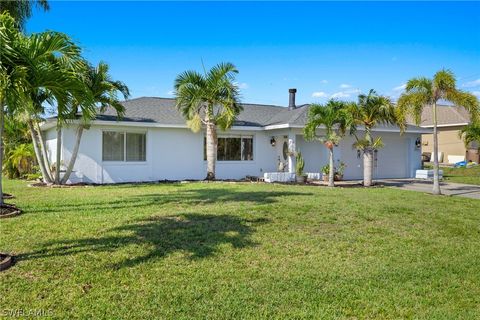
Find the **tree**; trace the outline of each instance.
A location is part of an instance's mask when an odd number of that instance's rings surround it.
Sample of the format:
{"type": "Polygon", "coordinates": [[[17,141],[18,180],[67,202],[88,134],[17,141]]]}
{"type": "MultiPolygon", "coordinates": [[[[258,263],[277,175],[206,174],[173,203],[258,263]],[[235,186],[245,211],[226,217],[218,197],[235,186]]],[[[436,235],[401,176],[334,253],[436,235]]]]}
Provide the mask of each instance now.
{"type": "Polygon", "coordinates": [[[474,95],[456,88],[456,79],[453,73],[449,70],[442,69],[436,73],[432,79],[421,77],[413,78],[408,81],[406,85],[405,91],[398,100],[397,115],[400,122],[402,131],[405,129],[407,116],[412,116],[418,126],[421,121],[421,115],[424,107],[428,106],[432,108],[433,127],[433,137],[434,143],[433,148],[434,170],[433,193],[437,195],[441,194],[439,179],[438,145],[437,122],[437,104],[439,100],[450,102],[459,107],[463,107],[470,112],[472,123],[478,119],[479,111],[479,101],[474,95]]]}
{"type": "Polygon", "coordinates": [[[27,19],[31,17],[33,5],[46,11],[50,10],[49,9],[49,5],[47,0],[38,0],[34,1],[30,0],[0,0],[0,14],[4,13],[8,13],[15,21],[16,26],[21,29],[24,29],[24,26],[27,19]]]}
{"type": "Polygon", "coordinates": [[[203,74],[203,75],[195,71],[186,71],[177,76],[174,83],[176,102],[176,106],[182,113],[192,131],[197,132],[201,130],[202,126],[206,126],[206,143],[207,173],[206,180],[215,180],[215,166],[217,158],[217,126],[222,130],[226,130],[232,126],[237,116],[243,108],[239,103],[239,88],[235,81],[235,75],[239,72],[232,63],[220,63],[203,74]]]}
{"type": "Polygon", "coordinates": [[[310,141],[316,139],[323,143],[329,151],[329,178],[328,187],[334,187],[334,147],[338,144],[345,133],[345,130],[348,124],[349,118],[347,111],[348,104],[340,101],[330,100],[324,105],[316,104],[312,104],[309,110],[308,119],[304,131],[305,138],[310,141]],[[318,136],[316,133],[317,129],[324,127],[325,134],[318,136]]]}
{"type": "MultiPolygon", "coordinates": [[[[51,174],[43,138],[39,129],[38,123],[45,111],[45,105],[49,104],[56,109],[57,121],[57,145],[61,143],[60,139],[61,127],[67,120],[72,118],[76,111],[72,106],[74,101],[89,101],[93,104],[90,92],[79,74],[79,70],[85,70],[87,66],[81,55],[81,50],[64,34],[56,32],[44,32],[24,36],[15,26],[15,22],[7,12],[2,16],[2,42],[5,46],[5,50],[2,50],[2,66],[7,79],[6,84],[11,83],[12,75],[21,74],[22,84],[15,86],[10,85],[10,89],[5,90],[7,99],[5,103],[12,114],[23,114],[30,131],[37,160],[45,182],[52,182],[53,178],[51,174]],[[15,92],[21,92],[21,96],[15,97],[15,92]]],[[[59,183],[59,166],[56,166],[55,179],[59,183]]]]}
{"type": "Polygon", "coordinates": [[[379,124],[397,124],[394,105],[388,97],[378,95],[372,88],[367,95],[361,93],[358,97],[358,102],[349,105],[350,127],[350,131],[357,141],[352,146],[363,153],[363,182],[364,186],[372,186],[373,174],[374,152],[383,147],[383,143],[380,137],[373,137],[372,132],[373,128],[379,124]],[[361,126],[364,131],[364,136],[360,138],[357,135],[357,126],[361,126]]]}
{"type": "Polygon", "coordinates": [[[17,49],[18,53],[16,64],[24,68],[27,85],[23,86],[27,99],[23,101],[17,100],[12,102],[18,112],[23,112],[26,116],[36,156],[44,181],[48,183],[54,182],[59,183],[60,166],[55,165],[54,176],[50,171],[51,166],[48,159],[44,141],[38,124],[45,112],[45,106],[49,105],[55,109],[57,121],[57,150],[60,150],[61,142],[61,126],[76,113],[73,107],[73,101],[92,101],[91,94],[79,75],[88,67],[81,56],[81,49],[71,41],[69,37],[64,34],[56,32],[43,32],[27,36],[21,35],[21,41],[17,49]]]}
{"type": "MultiPolygon", "coordinates": [[[[109,67],[105,62],[100,62],[97,67],[90,66],[85,74],[82,78],[85,82],[93,97],[94,109],[91,108],[92,105],[90,100],[82,101],[78,101],[76,104],[78,111],[82,116],[76,132],[76,139],[72,154],[65,173],[60,183],[65,184],[69,178],[73,169],[77,157],[82,135],[84,129],[89,127],[89,122],[94,119],[98,111],[103,112],[109,107],[114,108],[120,118],[124,112],[124,107],[121,103],[118,97],[118,92],[122,95],[124,99],[128,99],[130,94],[127,86],[122,82],[112,80],[109,74],[109,67]]],[[[75,119],[77,118],[75,114],[75,119]]]]}
{"type": "Polygon", "coordinates": [[[4,124],[3,140],[4,152],[3,173],[10,178],[21,178],[27,174],[31,174],[35,172],[35,156],[31,142],[30,132],[24,119],[18,119],[14,116],[6,113],[4,124]]]}
{"type": "Polygon", "coordinates": [[[23,178],[27,173],[31,172],[34,164],[34,153],[32,145],[29,143],[23,143],[17,145],[7,153],[4,154],[7,158],[5,164],[10,164],[17,171],[13,174],[16,174],[18,178],[23,178]]]}
{"type": "Polygon", "coordinates": [[[459,135],[464,141],[466,147],[468,147],[470,144],[475,142],[480,143],[480,124],[478,123],[471,123],[460,130],[459,135]]]}
{"type": "MultiPolygon", "coordinates": [[[[22,36],[16,27],[13,19],[8,13],[0,14],[0,41],[2,48],[0,51],[0,168],[3,168],[4,145],[3,140],[5,113],[12,113],[14,108],[12,101],[23,101],[24,97],[24,88],[27,84],[25,75],[26,71],[24,67],[16,63],[19,53],[17,49],[20,43],[22,36]]],[[[3,199],[3,190],[2,179],[3,173],[0,173],[0,211],[10,210],[5,207],[3,199]]]]}

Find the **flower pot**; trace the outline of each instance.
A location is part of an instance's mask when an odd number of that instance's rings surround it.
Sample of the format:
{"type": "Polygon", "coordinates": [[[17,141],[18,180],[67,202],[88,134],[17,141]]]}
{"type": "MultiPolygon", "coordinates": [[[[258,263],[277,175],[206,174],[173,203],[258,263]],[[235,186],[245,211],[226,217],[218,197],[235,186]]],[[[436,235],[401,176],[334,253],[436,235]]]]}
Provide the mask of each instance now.
{"type": "Polygon", "coordinates": [[[342,175],[336,174],[335,173],[334,180],[337,181],[342,181],[343,179],[343,173],[342,175]]]}
{"type": "Polygon", "coordinates": [[[329,177],[328,174],[323,174],[323,176],[322,177],[324,182],[328,182],[329,181],[329,177]]]}

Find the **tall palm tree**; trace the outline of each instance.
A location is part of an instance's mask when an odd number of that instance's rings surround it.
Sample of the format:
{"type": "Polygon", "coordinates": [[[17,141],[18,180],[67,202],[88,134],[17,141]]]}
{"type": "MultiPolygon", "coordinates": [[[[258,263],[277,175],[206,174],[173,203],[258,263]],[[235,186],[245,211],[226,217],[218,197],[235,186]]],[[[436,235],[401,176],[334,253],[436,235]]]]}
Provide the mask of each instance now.
{"type": "MultiPolygon", "coordinates": [[[[128,87],[122,81],[114,81],[109,74],[109,65],[101,61],[97,67],[90,66],[85,74],[82,78],[92,95],[94,104],[93,110],[90,99],[76,102],[77,110],[82,116],[76,132],[76,139],[72,154],[65,173],[59,184],[65,184],[69,178],[73,169],[77,157],[83,131],[89,127],[89,122],[95,118],[97,112],[104,112],[108,107],[112,107],[120,118],[124,112],[124,107],[119,100],[118,93],[120,93],[126,101],[130,95],[128,87]]],[[[75,113],[75,119],[77,118],[75,113]]]]}
{"type": "Polygon", "coordinates": [[[372,88],[367,95],[361,93],[358,97],[358,102],[350,104],[349,109],[349,115],[351,118],[351,123],[350,130],[357,141],[352,146],[363,153],[363,182],[364,186],[371,186],[373,182],[373,174],[374,152],[383,147],[383,143],[380,137],[373,137],[372,132],[373,128],[379,124],[397,124],[394,105],[388,97],[378,95],[372,88]],[[357,132],[357,126],[361,126],[364,131],[364,137],[358,137],[357,132]]]}
{"type": "MultiPolygon", "coordinates": [[[[69,37],[64,34],[56,32],[44,32],[22,37],[18,49],[19,54],[16,64],[25,67],[27,84],[24,88],[25,92],[28,97],[27,101],[13,101],[17,106],[17,112],[22,111],[27,114],[27,121],[32,137],[33,144],[38,163],[45,181],[49,183],[54,181],[59,183],[59,172],[60,168],[57,164],[54,176],[50,171],[50,166],[47,155],[44,141],[37,123],[45,112],[45,103],[55,107],[57,115],[57,151],[61,146],[61,125],[75,112],[72,108],[72,101],[76,99],[91,100],[91,95],[77,71],[86,69],[86,64],[82,57],[80,48],[71,41],[69,37]]],[[[61,153],[57,153],[58,158],[61,153]]]]}
{"type": "MultiPolygon", "coordinates": [[[[14,19],[7,13],[2,13],[0,16],[0,42],[2,47],[0,51],[0,168],[3,168],[3,158],[4,154],[3,141],[4,124],[6,112],[11,113],[14,111],[13,101],[23,101],[24,95],[24,88],[27,84],[25,75],[26,71],[24,67],[16,63],[19,56],[18,48],[22,36],[16,27],[14,19]]],[[[2,179],[3,173],[0,172],[0,211],[4,211],[3,190],[2,179]]]]}
{"type": "Polygon", "coordinates": [[[456,79],[453,73],[449,70],[442,69],[436,73],[432,79],[421,77],[413,78],[408,81],[406,85],[405,91],[400,97],[398,101],[397,115],[401,125],[402,130],[405,128],[406,120],[409,115],[413,116],[417,125],[421,123],[421,115],[424,107],[429,105],[432,109],[433,127],[433,137],[434,143],[433,148],[434,170],[433,194],[441,194],[439,179],[438,145],[437,124],[437,104],[439,100],[448,101],[459,107],[463,107],[470,112],[473,123],[478,119],[479,111],[479,101],[474,95],[460,90],[456,88],[456,79]]]}
{"type": "Polygon", "coordinates": [[[206,128],[206,143],[207,173],[206,180],[215,180],[215,166],[217,158],[217,126],[222,130],[226,130],[232,126],[236,118],[242,109],[239,103],[239,88],[235,81],[235,75],[239,72],[232,63],[220,63],[203,74],[193,71],[186,71],[177,76],[174,83],[176,102],[176,106],[182,113],[192,131],[199,132],[204,125],[206,128]]]}
{"type": "Polygon", "coordinates": [[[316,139],[323,143],[329,151],[329,178],[328,187],[334,187],[334,146],[338,145],[338,144],[345,133],[345,130],[348,125],[349,115],[348,117],[347,110],[348,104],[341,101],[330,100],[324,105],[316,104],[312,104],[309,110],[308,119],[304,131],[305,138],[310,141],[316,139]],[[318,136],[315,131],[320,128],[325,128],[325,134],[318,136]]]}
{"type": "Polygon", "coordinates": [[[16,22],[16,26],[23,30],[26,20],[31,17],[33,7],[35,6],[44,10],[44,11],[48,11],[50,7],[47,0],[0,0],[0,13],[8,12],[13,18],[16,22]]]}

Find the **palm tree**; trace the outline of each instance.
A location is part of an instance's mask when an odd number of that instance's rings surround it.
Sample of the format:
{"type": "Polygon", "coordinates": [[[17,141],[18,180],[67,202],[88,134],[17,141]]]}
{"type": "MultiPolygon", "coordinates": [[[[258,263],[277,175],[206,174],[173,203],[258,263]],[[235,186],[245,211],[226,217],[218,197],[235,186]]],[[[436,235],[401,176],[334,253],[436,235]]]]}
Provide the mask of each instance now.
{"type": "Polygon", "coordinates": [[[49,5],[47,0],[38,0],[34,1],[30,0],[0,0],[0,14],[5,12],[9,13],[12,18],[16,21],[16,26],[23,30],[26,20],[31,17],[32,13],[32,9],[34,5],[39,8],[43,9],[45,11],[49,11],[49,5]]]}
{"type": "Polygon", "coordinates": [[[356,141],[352,146],[363,153],[363,182],[364,186],[371,186],[373,179],[373,172],[374,152],[383,147],[383,143],[380,137],[373,137],[372,130],[377,124],[397,124],[394,105],[388,97],[378,95],[372,88],[367,95],[361,93],[358,97],[358,102],[350,104],[349,109],[349,115],[351,118],[350,132],[354,135],[356,141]],[[357,135],[357,126],[362,126],[364,131],[364,135],[361,139],[357,135]]]}
{"type": "Polygon", "coordinates": [[[235,75],[239,72],[232,63],[220,63],[203,74],[203,75],[195,71],[186,71],[177,76],[174,83],[176,102],[176,106],[182,113],[192,131],[197,132],[201,130],[202,126],[206,126],[206,143],[207,173],[206,180],[215,180],[215,166],[217,158],[217,126],[222,130],[226,130],[232,126],[237,116],[243,108],[239,103],[239,88],[235,81],[235,75]]]}
{"type": "MultiPolygon", "coordinates": [[[[22,36],[16,27],[14,19],[7,13],[2,13],[0,16],[0,41],[2,48],[0,51],[0,168],[3,168],[3,156],[4,154],[3,139],[5,112],[12,113],[14,108],[12,101],[23,101],[24,95],[24,88],[27,84],[25,75],[26,71],[24,67],[16,63],[19,55],[17,48],[18,48],[22,36]]],[[[3,173],[0,173],[0,211],[4,211],[3,190],[2,179],[3,173]]]]}
{"type": "MultiPolygon", "coordinates": [[[[19,55],[16,63],[24,67],[26,71],[27,86],[23,87],[28,98],[25,102],[18,100],[11,103],[17,104],[17,112],[23,111],[27,116],[27,120],[37,160],[45,182],[50,183],[54,181],[59,184],[60,166],[56,166],[55,174],[52,176],[43,138],[39,129],[38,123],[45,112],[45,105],[48,104],[56,109],[57,117],[57,151],[61,146],[61,125],[75,113],[72,107],[72,100],[92,100],[91,95],[78,73],[86,69],[86,64],[82,57],[80,48],[71,41],[69,37],[64,34],[56,32],[44,32],[26,36],[22,35],[20,44],[18,48],[19,55]]],[[[57,159],[62,154],[57,153],[57,159]]]]}
{"type": "Polygon", "coordinates": [[[8,153],[7,162],[11,164],[15,169],[17,171],[18,177],[24,177],[25,173],[31,172],[34,161],[34,153],[32,145],[29,143],[23,143],[16,146],[8,153]]]}
{"type": "Polygon", "coordinates": [[[398,101],[397,115],[400,121],[402,132],[405,127],[407,116],[412,115],[417,125],[421,123],[421,115],[424,107],[429,105],[432,109],[433,127],[433,137],[434,143],[433,147],[434,169],[433,194],[441,194],[439,179],[438,145],[437,124],[437,104],[439,100],[448,101],[459,107],[463,107],[470,112],[473,123],[478,119],[479,107],[479,101],[474,95],[460,90],[456,88],[456,79],[453,73],[448,70],[442,69],[435,74],[432,80],[424,77],[413,78],[408,81],[406,85],[405,91],[400,97],[398,101]]]}
{"type": "Polygon", "coordinates": [[[90,99],[83,101],[77,102],[78,110],[82,115],[81,122],[78,126],[76,133],[76,139],[72,154],[65,173],[59,184],[65,184],[69,178],[73,169],[77,157],[83,131],[86,127],[88,130],[89,121],[93,120],[98,112],[104,112],[108,107],[112,107],[120,118],[124,112],[124,107],[120,102],[118,95],[119,92],[126,101],[130,95],[128,87],[122,82],[112,80],[109,74],[109,67],[105,62],[100,62],[97,67],[90,66],[83,78],[92,95],[94,104],[93,110],[90,99]]]}
{"type": "Polygon", "coordinates": [[[329,151],[329,178],[328,187],[334,187],[334,146],[338,145],[338,144],[345,133],[345,130],[348,124],[347,103],[339,101],[331,100],[324,105],[316,104],[312,104],[309,110],[308,119],[304,131],[305,138],[310,141],[316,139],[323,143],[329,151]],[[325,134],[317,137],[316,130],[322,127],[325,129],[325,134]]]}
{"type": "Polygon", "coordinates": [[[460,130],[459,135],[464,141],[466,147],[472,143],[476,142],[480,144],[480,124],[476,123],[471,123],[460,130]]]}

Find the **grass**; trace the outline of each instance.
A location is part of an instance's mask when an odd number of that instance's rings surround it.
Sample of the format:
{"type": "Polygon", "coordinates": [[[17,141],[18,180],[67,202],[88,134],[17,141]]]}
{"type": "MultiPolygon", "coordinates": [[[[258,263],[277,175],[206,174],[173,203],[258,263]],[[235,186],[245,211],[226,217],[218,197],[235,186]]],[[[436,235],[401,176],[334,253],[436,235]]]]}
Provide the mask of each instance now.
{"type": "Polygon", "coordinates": [[[440,168],[444,171],[444,177],[446,181],[461,183],[469,184],[480,185],[480,166],[474,166],[476,167],[464,168],[458,168],[444,167],[440,168]]]}
{"type": "Polygon", "coordinates": [[[30,188],[22,181],[6,181],[5,191],[15,195],[17,205],[24,209],[24,214],[16,218],[1,220],[0,245],[3,250],[18,255],[15,267],[0,273],[0,312],[47,312],[50,318],[135,319],[156,318],[160,319],[315,318],[359,318],[480,319],[480,201],[466,198],[440,196],[383,188],[335,188],[258,184],[208,183],[127,185],[77,188],[30,188]]]}

